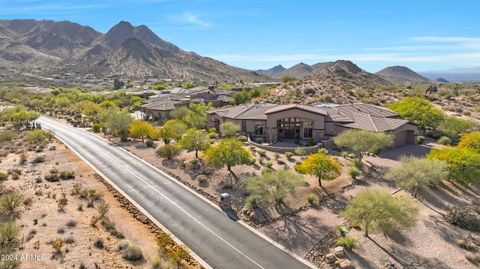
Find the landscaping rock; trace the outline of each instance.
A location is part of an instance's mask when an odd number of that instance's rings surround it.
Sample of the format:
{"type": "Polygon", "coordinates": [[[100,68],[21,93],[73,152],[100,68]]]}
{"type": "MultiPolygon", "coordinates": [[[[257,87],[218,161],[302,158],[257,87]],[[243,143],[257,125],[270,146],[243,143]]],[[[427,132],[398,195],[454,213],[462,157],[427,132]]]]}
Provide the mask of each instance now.
{"type": "Polygon", "coordinates": [[[339,267],[342,269],[354,269],[355,267],[350,260],[346,259],[345,259],[340,262],[339,267]]]}
{"type": "Polygon", "coordinates": [[[337,259],[333,253],[328,253],[330,254],[327,254],[325,258],[326,258],[327,262],[330,264],[335,263],[335,262],[337,259]]]}
{"type": "Polygon", "coordinates": [[[343,257],[345,254],[344,248],[341,246],[337,246],[336,248],[335,246],[334,252],[335,256],[339,257],[343,257]]]}

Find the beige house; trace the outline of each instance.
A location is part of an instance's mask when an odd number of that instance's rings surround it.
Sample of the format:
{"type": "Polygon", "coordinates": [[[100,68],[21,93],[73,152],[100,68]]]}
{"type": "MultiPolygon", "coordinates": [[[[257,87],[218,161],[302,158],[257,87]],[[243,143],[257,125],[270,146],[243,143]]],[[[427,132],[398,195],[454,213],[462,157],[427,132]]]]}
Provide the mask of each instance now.
{"type": "Polygon", "coordinates": [[[398,114],[386,108],[367,104],[355,104],[339,105],[329,104],[307,105],[292,104],[288,105],[262,104],[249,104],[231,107],[216,109],[209,112],[207,124],[209,128],[214,127],[218,129],[221,123],[228,121],[234,122],[241,127],[241,133],[247,135],[253,141],[273,144],[286,141],[294,141],[303,144],[320,142],[349,129],[359,129],[380,132],[392,133],[395,137],[395,145],[399,146],[415,143],[415,136],[418,132],[417,126],[407,121],[398,118],[398,114]]]}

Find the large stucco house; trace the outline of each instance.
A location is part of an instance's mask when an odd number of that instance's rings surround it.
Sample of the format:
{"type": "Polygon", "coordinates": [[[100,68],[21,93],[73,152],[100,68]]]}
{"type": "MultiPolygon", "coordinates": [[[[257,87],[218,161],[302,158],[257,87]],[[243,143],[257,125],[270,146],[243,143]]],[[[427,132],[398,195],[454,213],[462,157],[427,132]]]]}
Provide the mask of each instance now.
{"type": "Polygon", "coordinates": [[[418,132],[417,126],[399,118],[397,113],[382,107],[359,103],[342,105],[328,104],[307,105],[291,104],[286,105],[264,104],[250,104],[221,108],[209,111],[207,124],[209,128],[214,127],[218,129],[221,123],[228,121],[234,122],[241,127],[241,133],[248,136],[252,141],[263,142],[274,144],[281,141],[294,140],[320,142],[349,129],[357,129],[381,132],[392,133],[395,138],[395,147],[415,143],[415,136],[418,132]]]}

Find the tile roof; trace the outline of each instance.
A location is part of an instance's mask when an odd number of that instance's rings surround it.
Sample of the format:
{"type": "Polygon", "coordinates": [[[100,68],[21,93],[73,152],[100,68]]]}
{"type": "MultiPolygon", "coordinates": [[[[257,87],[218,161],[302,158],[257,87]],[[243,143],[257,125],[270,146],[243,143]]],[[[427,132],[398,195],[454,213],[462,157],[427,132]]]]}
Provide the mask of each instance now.
{"type": "Polygon", "coordinates": [[[307,105],[295,104],[289,104],[287,105],[279,105],[268,110],[264,113],[269,114],[274,113],[290,109],[295,109],[295,108],[303,110],[322,115],[327,115],[326,111],[324,109],[312,106],[307,105]]]}
{"type": "Polygon", "coordinates": [[[273,107],[277,106],[273,104],[245,104],[247,105],[242,105],[212,110],[208,113],[213,114],[215,113],[222,117],[225,117],[231,119],[237,119],[241,120],[246,119],[251,119],[266,120],[267,116],[265,112],[273,107]]]}
{"type": "Polygon", "coordinates": [[[394,130],[409,122],[401,119],[384,117],[377,117],[367,113],[358,112],[353,114],[354,121],[351,123],[343,124],[341,125],[350,128],[359,129],[371,131],[376,132],[382,132],[394,130]]]}

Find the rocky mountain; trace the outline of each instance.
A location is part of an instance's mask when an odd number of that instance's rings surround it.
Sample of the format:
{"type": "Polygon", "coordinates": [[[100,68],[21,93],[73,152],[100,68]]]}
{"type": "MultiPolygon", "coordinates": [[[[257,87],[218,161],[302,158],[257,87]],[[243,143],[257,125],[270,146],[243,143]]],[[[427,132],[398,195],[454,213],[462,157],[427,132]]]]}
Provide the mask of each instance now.
{"type": "Polygon", "coordinates": [[[450,82],[445,79],[440,77],[438,79],[437,77],[434,81],[441,83],[446,83],[450,82]]]}
{"type": "Polygon", "coordinates": [[[287,69],[281,65],[277,65],[269,69],[263,70],[257,70],[256,72],[259,74],[273,78],[277,78],[281,77],[283,72],[287,69]]]}
{"type": "Polygon", "coordinates": [[[78,74],[117,75],[123,78],[136,78],[153,77],[175,79],[231,81],[266,81],[270,79],[255,72],[227,65],[219,61],[190,52],[185,51],[159,37],[144,25],[136,27],[125,21],[121,21],[104,34],[89,27],[66,21],[59,22],[47,20],[40,21],[34,20],[0,20],[0,67],[21,69],[25,71],[40,70],[45,74],[57,74],[63,72],[72,72],[78,74]]]}
{"type": "Polygon", "coordinates": [[[401,83],[422,82],[427,82],[430,80],[420,75],[407,67],[403,66],[391,66],[386,68],[385,68],[375,73],[377,75],[392,83],[401,83]]]}
{"type": "Polygon", "coordinates": [[[263,101],[268,101],[278,103],[286,103],[291,102],[306,103],[321,100],[328,102],[332,102],[343,103],[349,100],[352,101],[358,100],[347,92],[354,92],[360,89],[372,89],[392,85],[388,81],[376,75],[363,70],[350,61],[338,60],[338,61],[327,64],[311,75],[302,79],[288,83],[280,85],[272,91],[272,94],[263,101]]]}
{"type": "Polygon", "coordinates": [[[274,78],[278,79],[284,76],[289,76],[294,77],[299,79],[308,76],[312,75],[314,73],[331,66],[335,63],[332,62],[326,62],[309,65],[304,63],[300,63],[293,66],[287,69],[280,65],[274,67],[270,69],[264,70],[257,70],[257,73],[274,78]]]}

